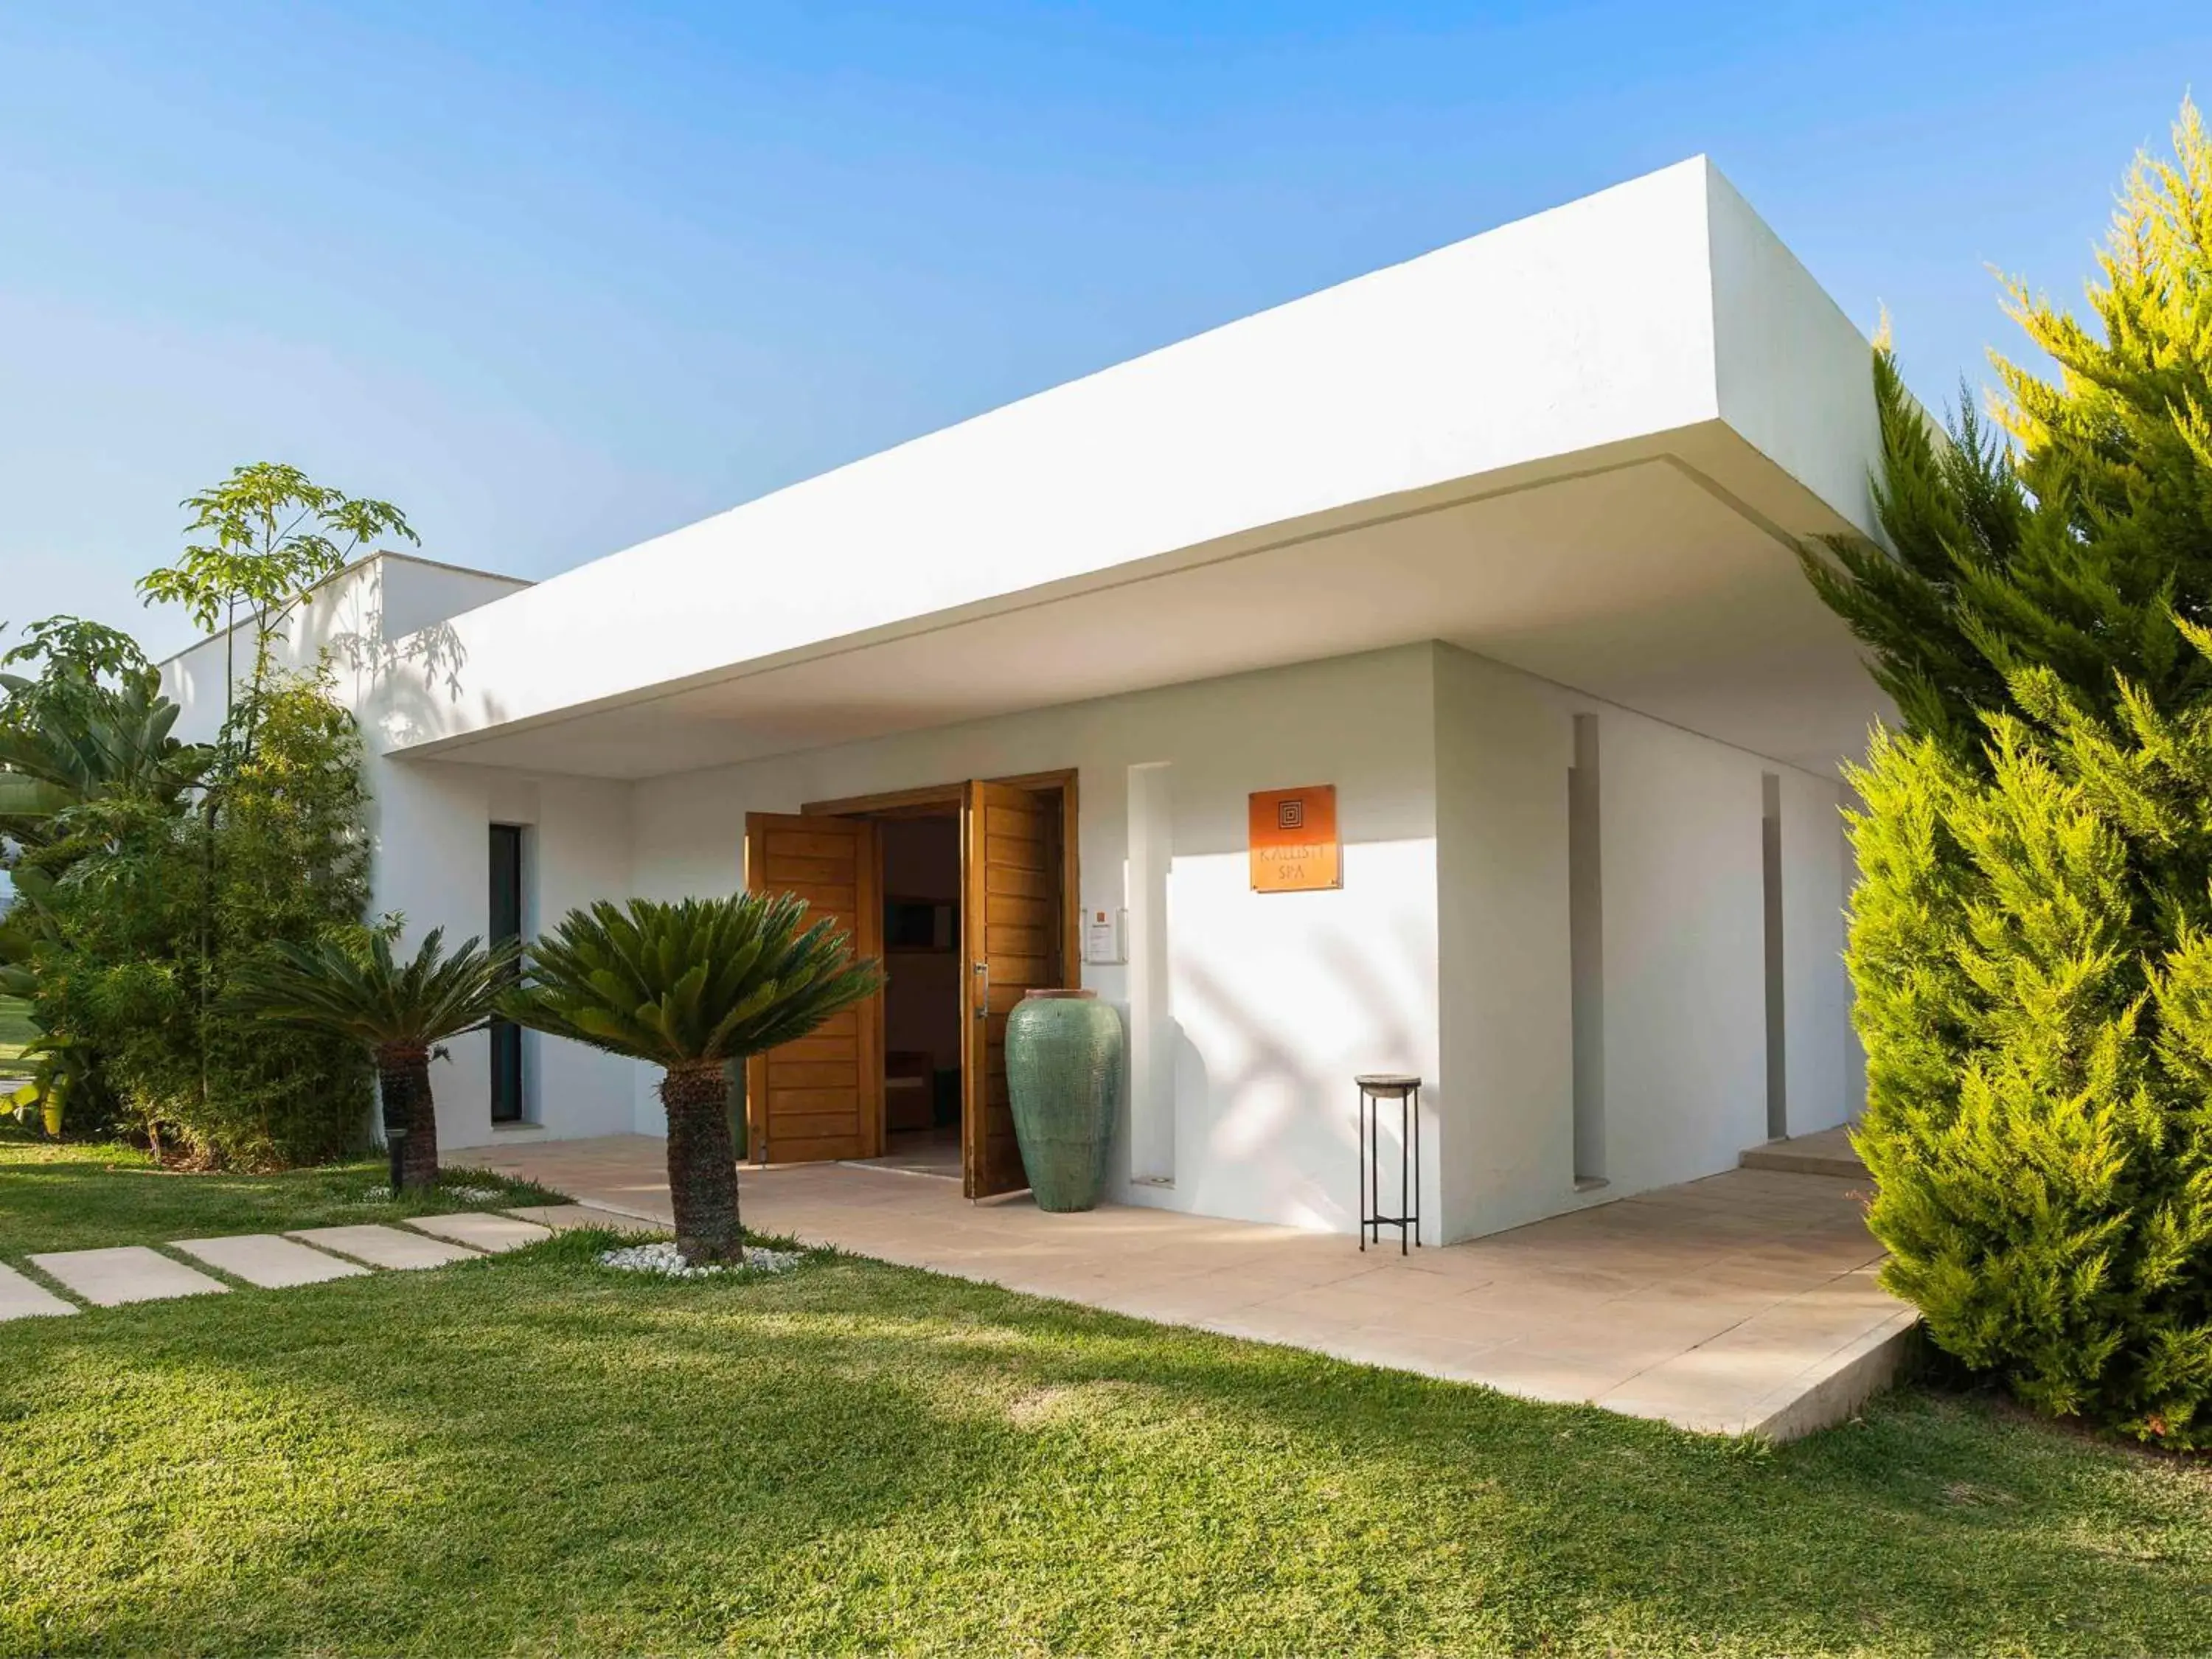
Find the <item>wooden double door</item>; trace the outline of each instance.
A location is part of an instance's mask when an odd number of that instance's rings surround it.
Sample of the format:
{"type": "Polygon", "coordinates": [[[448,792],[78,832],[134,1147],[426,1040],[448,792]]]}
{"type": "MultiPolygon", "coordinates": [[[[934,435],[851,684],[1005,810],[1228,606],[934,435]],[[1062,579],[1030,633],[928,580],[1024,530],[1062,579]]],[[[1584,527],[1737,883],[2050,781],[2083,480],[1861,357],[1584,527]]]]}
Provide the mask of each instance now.
{"type": "MultiPolygon", "coordinates": [[[[1012,1118],[1005,1064],[1006,1018],[1028,989],[1060,988],[1073,968],[1070,860],[1075,802],[1072,776],[1041,786],[980,781],[799,814],[747,814],[744,877],[750,891],[792,891],[849,933],[859,955],[882,955],[884,912],[878,818],[888,814],[956,813],[959,818],[963,1188],[973,1199],[1027,1187],[1012,1118]]],[[[769,1164],[871,1158],[884,1152],[883,998],[878,995],[835,1017],[810,1036],[750,1060],[745,1083],[750,1153],[769,1164]]]]}

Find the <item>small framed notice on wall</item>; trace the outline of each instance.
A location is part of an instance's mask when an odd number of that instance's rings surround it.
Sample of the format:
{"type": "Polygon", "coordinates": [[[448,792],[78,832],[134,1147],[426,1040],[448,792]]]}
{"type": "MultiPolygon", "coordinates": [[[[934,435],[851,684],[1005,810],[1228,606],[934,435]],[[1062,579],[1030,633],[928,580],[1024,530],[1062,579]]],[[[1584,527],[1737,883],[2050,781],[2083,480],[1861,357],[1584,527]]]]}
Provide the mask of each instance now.
{"type": "Polygon", "coordinates": [[[1285,892],[1340,888],[1340,856],[1334,785],[1320,785],[1255,793],[1249,796],[1249,837],[1251,885],[1258,892],[1285,892]]]}

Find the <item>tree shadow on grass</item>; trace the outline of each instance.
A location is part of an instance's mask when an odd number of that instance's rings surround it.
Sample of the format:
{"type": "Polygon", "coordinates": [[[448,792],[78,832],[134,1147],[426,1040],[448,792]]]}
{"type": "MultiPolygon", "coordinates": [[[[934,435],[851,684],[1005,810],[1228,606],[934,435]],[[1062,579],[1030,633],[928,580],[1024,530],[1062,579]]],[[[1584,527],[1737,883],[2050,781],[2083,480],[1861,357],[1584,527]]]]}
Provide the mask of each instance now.
{"type": "Polygon", "coordinates": [[[1139,1322],[860,1261],[833,1260],[763,1282],[658,1284],[595,1268],[588,1237],[455,1271],[92,1315],[43,1334],[33,1370],[61,1392],[15,1407],[7,1456],[25,1504],[0,1559],[45,1516],[62,1521],[28,1556],[46,1644],[59,1650],[482,1651],[740,1647],[1394,1652],[1514,1648],[2173,1650],[2191,1644],[2207,1553],[2203,1483],[1950,1402],[1916,1397],[1778,1453],[1139,1322]],[[98,1497],[69,1454],[98,1446],[98,1497]],[[227,1541],[209,1518],[245,1513],[262,1507],[227,1541]]]}

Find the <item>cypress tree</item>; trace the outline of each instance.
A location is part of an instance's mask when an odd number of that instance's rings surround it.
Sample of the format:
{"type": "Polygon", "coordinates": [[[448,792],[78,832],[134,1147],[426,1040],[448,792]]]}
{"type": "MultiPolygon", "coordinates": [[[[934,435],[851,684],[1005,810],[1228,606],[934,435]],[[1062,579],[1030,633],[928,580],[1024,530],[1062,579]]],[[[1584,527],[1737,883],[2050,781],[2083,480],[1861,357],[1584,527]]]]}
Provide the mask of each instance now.
{"type": "Polygon", "coordinates": [[[1814,586],[1869,648],[1875,678],[1895,701],[1906,731],[1945,741],[1971,763],[1981,748],[1983,712],[2013,708],[2008,679],[2021,667],[2046,666],[2094,707],[2116,714],[2123,683],[2169,712],[2212,690],[2212,665],[2185,645],[2179,623],[2212,622],[2212,143],[2193,104],[2184,103],[2170,161],[2140,155],[2130,173],[2087,297],[2099,325],[2093,328],[2014,280],[2006,283],[2007,312],[2058,369],[2055,380],[2000,356],[1993,358],[2003,393],[1993,404],[1994,431],[1965,404],[1947,438],[1907,394],[1887,343],[1878,346],[1874,370],[1884,461],[1875,497],[1887,548],[1834,537],[1805,559],[1814,586]]]}
{"type": "Polygon", "coordinates": [[[1993,430],[1962,414],[1947,437],[1911,402],[1885,348],[1874,364],[1884,454],[1876,507],[1888,549],[1839,538],[1807,553],[1814,586],[1869,648],[1873,674],[1897,704],[1903,731],[1878,732],[1866,764],[1850,774],[1864,805],[1850,820],[1863,880],[1853,898],[1849,962],[1868,1063],[1868,1108],[1856,1139],[1877,1184],[1869,1224],[1890,1250],[1885,1282],[1918,1306],[1936,1343],[2039,1407],[2179,1445],[2212,1444],[2212,148],[2194,106],[2184,104],[2171,160],[2136,159],[2088,294],[2093,325],[2009,283],[2007,311],[2057,366],[2055,380],[2000,357],[1993,430]]]}

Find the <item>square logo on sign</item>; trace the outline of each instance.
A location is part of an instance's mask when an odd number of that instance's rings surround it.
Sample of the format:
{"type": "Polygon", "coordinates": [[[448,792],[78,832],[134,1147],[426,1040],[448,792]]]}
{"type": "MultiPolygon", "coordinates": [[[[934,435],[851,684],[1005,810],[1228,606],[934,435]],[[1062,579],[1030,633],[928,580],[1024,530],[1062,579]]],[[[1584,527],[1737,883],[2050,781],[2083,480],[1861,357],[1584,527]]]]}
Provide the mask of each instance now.
{"type": "Polygon", "coordinates": [[[1341,886],[1336,795],[1334,785],[1312,785],[1301,787],[1255,792],[1249,798],[1248,830],[1251,884],[1255,891],[1294,893],[1341,886]]]}

